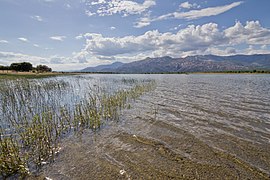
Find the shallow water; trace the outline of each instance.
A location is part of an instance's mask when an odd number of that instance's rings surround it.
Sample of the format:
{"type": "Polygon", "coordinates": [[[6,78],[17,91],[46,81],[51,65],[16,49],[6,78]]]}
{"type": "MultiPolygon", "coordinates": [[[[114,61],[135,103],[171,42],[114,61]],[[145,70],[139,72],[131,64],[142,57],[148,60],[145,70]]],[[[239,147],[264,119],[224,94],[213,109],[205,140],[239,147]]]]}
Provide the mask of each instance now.
{"type": "Polygon", "coordinates": [[[120,122],[110,122],[102,129],[95,133],[85,130],[83,134],[63,140],[62,149],[54,163],[44,167],[40,177],[44,176],[54,179],[102,179],[106,178],[113,179],[135,179],[139,178],[150,179],[269,179],[270,169],[270,75],[245,75],[196,74],[192,75],[99,75],[105,79],[109,80],[114,76],[125,77],[155,79],[158,87],[152,92],[147,93],[139,99],[131,103],[133,108],[123,111],[120,122]]]}

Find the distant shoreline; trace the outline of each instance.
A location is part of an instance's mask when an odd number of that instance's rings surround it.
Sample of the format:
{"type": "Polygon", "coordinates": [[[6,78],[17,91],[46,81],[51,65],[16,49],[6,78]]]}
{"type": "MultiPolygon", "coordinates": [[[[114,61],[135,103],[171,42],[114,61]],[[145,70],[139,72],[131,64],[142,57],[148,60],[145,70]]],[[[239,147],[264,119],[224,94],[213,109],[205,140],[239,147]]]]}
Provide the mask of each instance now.
{"type": "Polygon", "coordinates": [[[1,71],[0,69],[0,79],[8,79],[25,78],[31,79],[38,78],[42,78],[53,77],[67,75],[74,75],[79,74],[81,73],[69,72],[48,72],[40,73],[26,72],[22,72],[6,71],[1,71]]]}
{"type": "Polygon", "coordinates": [[[270,74],[270,71],[254,71],[256,70],[250,71],[230,71],[210,72],[170,72],[150,73],[126,73],[106,72],[47,72],[43,73],[23,72],[5,71],[1,71],[0,69],[0,79],[7,79],[26,78],[31,79],[38,78],[43,78],[61,76],[70,75],[74,75],[93,74],[187,74],[185,75],[192,74],[270,74]]]}
{"type": "Polygon", "coordinates": [[[266,70],[268,71],[224,71],[210,72],[212,71],[206,72],[153,72],[137,73],[129,73],[113,72],[77,72],[80,74],[270,74],[270,71],[266,70]]]}

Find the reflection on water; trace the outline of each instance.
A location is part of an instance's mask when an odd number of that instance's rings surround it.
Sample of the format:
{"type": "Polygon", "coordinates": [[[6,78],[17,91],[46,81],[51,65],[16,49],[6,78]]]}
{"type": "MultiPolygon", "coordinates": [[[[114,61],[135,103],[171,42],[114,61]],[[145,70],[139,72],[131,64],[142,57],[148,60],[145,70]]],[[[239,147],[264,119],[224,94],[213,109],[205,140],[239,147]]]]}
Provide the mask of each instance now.
{"type": "MultiPolygon", "coordinates": [[[[270,75],[233,75],[196,74],[192,75],[122,75],[122,76],[142,79],[146,77],[157,80],[157,87],[155,91],[146,94],[132,104],[132,108],[124,111],[120,123],[113,123],[96,134],[85,132],[81,137],[71,138],[63,142],[63,150],[54,164],[44,168],[44,176],[59,179],[80,179],[92,177],[97,179],[110,178],[124,178],[167,179],[171,178],[184,179],[268,179],[270,172],[270,75]]],[[[115,75],[99,75],[106,81],[111,81],[110,77],[115,75]]]]}

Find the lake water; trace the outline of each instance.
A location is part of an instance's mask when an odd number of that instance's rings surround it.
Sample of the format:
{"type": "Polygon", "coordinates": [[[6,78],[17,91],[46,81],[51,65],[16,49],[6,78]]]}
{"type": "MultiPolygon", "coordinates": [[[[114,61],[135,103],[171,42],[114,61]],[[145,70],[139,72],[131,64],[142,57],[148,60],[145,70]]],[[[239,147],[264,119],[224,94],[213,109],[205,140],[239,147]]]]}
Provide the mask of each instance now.
{"type": "Polygon", "coordinates": [[[131,108],[123,111],[119,122],[110,122],[99,131],[95,133],[86,129],[82,135],[65,138],[61,144],[62,148],[55,162],[42,168],[42,176],[54,179],[129,179],[169,179],[173,178],[178,179],[269,179],[270,169],[270,75],[226,74],[193,74],[189,75],[88,75],[84,76],[104,81],[111,82],[116,78],[154,79],[157,83],[156,89],[143,95],[137,100],[131,103],[131,108]]]}

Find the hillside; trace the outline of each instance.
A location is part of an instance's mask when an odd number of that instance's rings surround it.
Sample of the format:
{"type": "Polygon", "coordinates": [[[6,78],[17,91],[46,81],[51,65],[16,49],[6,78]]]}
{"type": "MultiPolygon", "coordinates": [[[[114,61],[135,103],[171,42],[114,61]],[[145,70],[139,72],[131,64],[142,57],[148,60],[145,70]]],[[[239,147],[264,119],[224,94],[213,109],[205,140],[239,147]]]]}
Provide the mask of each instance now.
{"type": "Polygon", "coordinates": [[[256,55],[244,55],[226,56],[204,55],[190,56],[183,58],[173,58],[168,56],[155,58],[147,58],[143,60],[131,62],[132,63],[124,63],[116,62],[112,64],[93,67],[89,67],[82,70],[82,72],[104,72],[127,73],[154,73],[177,72],[200,72],[223,71],[248,70],[257,69],[270,69],[270,54],[260,54],[256,55]]]}

